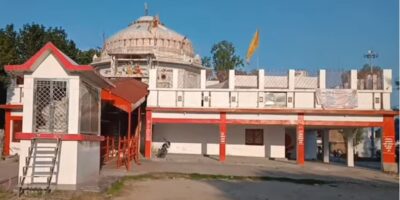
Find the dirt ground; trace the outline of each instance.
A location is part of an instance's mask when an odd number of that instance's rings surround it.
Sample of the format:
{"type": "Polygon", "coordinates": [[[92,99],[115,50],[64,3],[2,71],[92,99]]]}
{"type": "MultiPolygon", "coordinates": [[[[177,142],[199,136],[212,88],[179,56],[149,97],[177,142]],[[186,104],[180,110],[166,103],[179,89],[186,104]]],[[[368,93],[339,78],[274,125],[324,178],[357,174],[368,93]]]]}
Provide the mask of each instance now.
{"type": "Polygon", "coordinates": [[[353,200],[380,199],[383,197],[386,199],[399,199],[397,188],[376,188],[368,186],[342,183],[322,184],[317,184],[313,185],[275,181],[263,181],[241,180],[199,180],[176,178],[178,179],[163,179],[153,180],[131,181],[126,182],[122,192],[112,199],[121,200],[135,199],[148,200],[160,199],[167,200],[175,200],[186,199],[201,200],[206,199],[210,200],[215,199],[221,200],[236,199],[278,200],[305,199],[309,200],[332,199],[349,199],[353,200]]]}
{"type": "MultiPolygon", "coordinates": [[[[180,155],[180,156],[169,155],[167,159],[161,160],[142,160],[141,165],[133,165],[131,171],[127,171],[123,168],[114,168],[115,161],[103,167],[99,181],[93,184],[98,186],[102,192],[94,192],[89,185],[82,185],[78,191],[57,191],[44,195],[27,195],[19,199],[40,200],[44,199],[57,200],[106,200],[115,199],[119,200],[138,199],[220,199],[260,199],[267,200],[314,199],[383,199],[388,200],[399,199],[399,179],[398,175],[381,173],[380,171],[356,167],[352,169],[342,165],[306,162],[304,166],[300,166],[292,162],[267,160],[267,159],[229,157],[226,162],[222,163],[213,158],[180,155]]],[[[9,177],[18,164],[15,162],[3,163],[0,167],[0,175],[9,177]]],[[[0,191],[0,199],[18,199],[15,194],[0,191]]]]}
{"type": "MultiPolygon", "coordinates": [[[[332,199],[366,200],[367,199],[399,199],[399,191],[397,185],[388,185],[382,186],[366,183],[358,183],[342,181],[325,181],[313,179],[301,179],[286,177],[256,177],[215,175],[172,173],[152,173],[143,175],[131,176],[127,176],[114,183],[108,190],[100,193],[77,191],[55,191],[50,194],[42,195],[33,193],[25,195],[21,200],[27,199],[32,200],[52,199],[57,200],[111,200],[109,199],[122,200],[138,199],[145,200],[173,200],[188,199],[201,200],[205,199],[210,200],[216,199],[220,200],[237,199],[278,200],[305,199],[309,200],[332,199]]],[[[0,192],[0,199],[20,199],[14,194],[0,192]]]]}

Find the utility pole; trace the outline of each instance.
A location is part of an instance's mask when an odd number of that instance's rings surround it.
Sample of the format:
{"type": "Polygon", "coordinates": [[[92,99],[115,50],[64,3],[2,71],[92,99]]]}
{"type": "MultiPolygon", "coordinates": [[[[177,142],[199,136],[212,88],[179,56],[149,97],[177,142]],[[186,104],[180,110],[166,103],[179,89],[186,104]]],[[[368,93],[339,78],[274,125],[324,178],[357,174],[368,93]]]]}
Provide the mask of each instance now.
{"type": "MultiPolygon", "coordinates": [[[[372,81],[373,77],[373,60],[379,57],[378,53],[375,52],[371,50],[368,50],[367,54],[364,54],[364,58],[367,58],[369,62],[370,72],[370,80],[366,80],[368,81],[372,81]]],[[[371,127],[370,132],[371,130],[371,137],[370,135],[371,145],[371,158],[374,158],[375,156],[375,141],[374,143],[375,136],[375,132],[374,127],[371,127]]]]}

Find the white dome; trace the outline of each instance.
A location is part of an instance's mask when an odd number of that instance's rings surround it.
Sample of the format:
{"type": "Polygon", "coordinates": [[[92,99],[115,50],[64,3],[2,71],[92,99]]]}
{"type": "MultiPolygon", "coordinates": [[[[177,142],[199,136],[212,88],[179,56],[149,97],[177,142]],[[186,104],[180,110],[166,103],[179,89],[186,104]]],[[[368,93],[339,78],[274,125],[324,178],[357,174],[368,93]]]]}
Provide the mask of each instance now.
{"type": "Polygon", "coordinates": [[[160,21],[158,17],[148,16],[143,16],[132,23],[126,28],[115,34],[106,40],[103,53],[110,55],[117,54],[155,54],[161,57],[175,55],[183,55],[191,57],[194,57],[194,51],[191,43],[189,39],[164,26],[160,21]]]}

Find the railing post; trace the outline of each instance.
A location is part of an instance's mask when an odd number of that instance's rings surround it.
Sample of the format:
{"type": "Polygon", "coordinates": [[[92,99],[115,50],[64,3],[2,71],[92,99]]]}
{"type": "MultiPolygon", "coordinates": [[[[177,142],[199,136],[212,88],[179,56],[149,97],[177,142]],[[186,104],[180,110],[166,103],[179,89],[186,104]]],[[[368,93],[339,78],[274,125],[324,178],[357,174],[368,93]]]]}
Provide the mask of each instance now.
{"type": "Polygon", "coordinates": [[[319,72],[319,80],[318,78],[319,82],[319,89],[326,89],[326,70],[324,69],[320,69],[319,72]]]}
{"type": "Polygon", "coordinates": [[[294,98],[295,80],[295,70],[291,69],[290,68],[288,75],[288,89],[290,90],[292,90],[287,93],[287,107],[289,108],[293,108],[294,106],[294,98]]]}
{"type": "Polygon", "coordinates": [[[350,88],[354,90],[357,90],[357,70],[351,70],[350,79],[350,88]]]}
{"type": "Polygon", "coordinates": [[[265,80],[265,76],[264,69],[260,69],[259,71],[258,69],[258,88],[259,90],[263,90],[265,87],[265,83],[264,85],[265,80]]]}
{"type": "MultiPolygon", "coordinates": [[[[319,70],[318,83],[318,89],[326,89],[326,71],[325,69],[321,69],[319,70]]],[[[318,109],[322,108],[321,107],[320,103],[319,105],[316,99],[316,95],[314,95],[314,107],[318,109]]]]}
{"type": "Polygon", "coordinates": [[[230,90],[234,90],[235,88],[235,71],[233,70],[229,70],[229,75],[228,79],[229,83],[229,88],[230,90]]]}
{"type": "Polygon", "coordinates": [[[258,72],[258,90],[259,88],[257,103],[257,107],[260,108],[264,107],[265,98],[265,94],[263,90],[264,90],[265,86],[264,81],[265,83],[265,76],[264,69],[259,69],[258,72]]]}
{"type": "Polygon", "coordinates": [[[203,89],[201,90],[206,89],[206,70],[201,70],[200,73],[201,71],[200,76],[200,88],[203,89]]]}
{"type": "Polygon", "coordinates": [[[384,91],[382,95],[382,106],[384,110],[390,110],[391,108],[391,98],[390,98],[392,90],[392,70],[390,69],[384,69],[383,71],[383,75],[382,79],[383,83],[383,89],[384,91]]]}

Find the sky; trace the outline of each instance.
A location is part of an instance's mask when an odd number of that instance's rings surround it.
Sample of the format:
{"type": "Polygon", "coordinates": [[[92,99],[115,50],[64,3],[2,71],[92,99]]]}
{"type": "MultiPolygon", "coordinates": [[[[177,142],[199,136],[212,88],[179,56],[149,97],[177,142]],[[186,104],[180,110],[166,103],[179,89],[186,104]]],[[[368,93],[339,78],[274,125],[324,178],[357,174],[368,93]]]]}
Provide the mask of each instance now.
{"type": "MultiPolygon", "coordinates": [[[[66,1],[46,0],[35,1],[29,0],[0,0],[0,27],[13,23],[18,29],[24,24],[33,22],[43,24],[47,26],[60,26],[66,30],[70,39],[74,40],[79,48],[84,49],[101,47],[103,42],[103,33],[107,38],[125,27],[130,23],[144,14],[144,2],[147,2],[150,15],[159,15],[162,22],[168,27],[189,38],[193,43],[196,52],[202,56],[210,56],[210,50],[212,45],[222,40],[228,40],[234,44],[238,55],[244,57],[251,39],[257,28],[260,30],[260,46],[250,64],[246,69],[257,69],[257,57],[259,68],[264,68],[268,71],[284,71],[290,68],[314,71],[323,68],[329,70],[357,69],[367,62],[363,56],[369,49],[378,52],[379,56],[374,63],[384,68],[392,68],[394,79],[399,79],[399,0],[258,0],[199,0],[195,1],[173,0],[129,0],[70,0],[66,1]]],[[[398,92],[392,96],[393,105],[398,105],[398,92]]]]}

